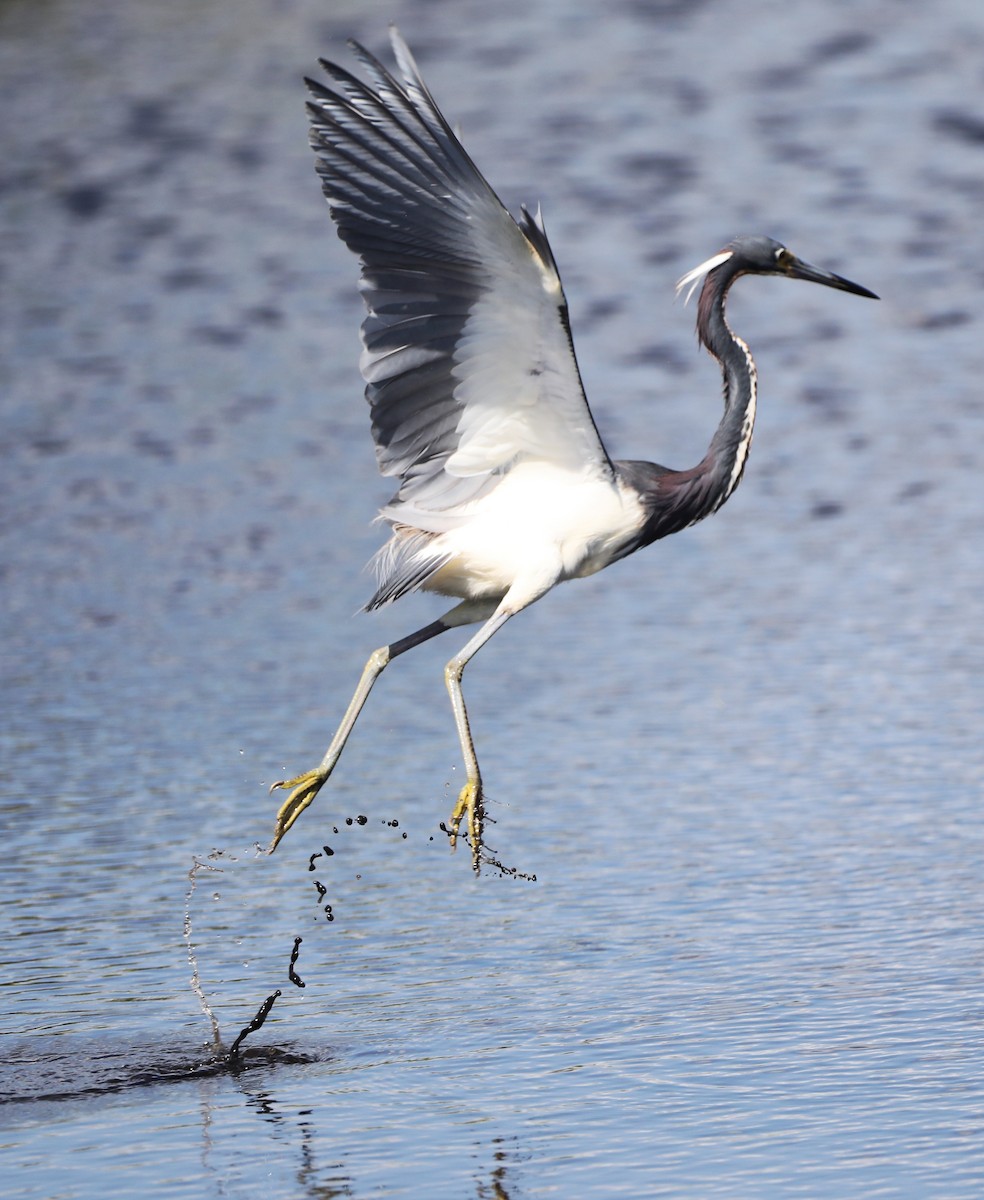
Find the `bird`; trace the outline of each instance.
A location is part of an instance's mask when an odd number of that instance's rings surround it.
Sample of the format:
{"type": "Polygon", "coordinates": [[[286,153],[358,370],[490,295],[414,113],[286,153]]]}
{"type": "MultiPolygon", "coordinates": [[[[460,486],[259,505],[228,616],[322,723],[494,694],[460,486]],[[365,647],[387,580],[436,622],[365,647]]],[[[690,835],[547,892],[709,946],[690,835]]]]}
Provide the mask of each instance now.
{"type": "Polygon", "coordinates": [[[724,307],[731,286],[743,275],[780,276],[875,299],[875,292],[810,264],[768,236],[740,236],[683,276],[677,291],[699,292],[696,315],[697,340],[719,363],[723,377],[723,414],[702,460],[687,470],[609,456],[585,396],[575,354],[567,301],[539,207],[513,218],[479,171],[435,102],[401,34],[389,28],[398,77],[355,40],[348,43],[361,74],[320,58],[328,83],[306,78],[311,148],[337,234],[361,262],[360,290],[366,307],[360,360],[379,471],[399,481],[397,491],[379,513],[392,535],[373,559],[378,586],[364,608],[372,611],[419,590],[456,601],[442,617],[371,653],[342,721],[318,767],[270,787],[290,792],[278,811],[270,854],[327,782],[379,675],[394,659],[453,628],[480,626],[447,663],[444,674],[465,767],[465,779],[446,827],[452,849],[465,821],[473,868],[480,871],[485,817],[483,782],[462,689],[462,674],[473,656],[511,619],[563,581],[586,577],[717,512],[735,491],[745,471],[756,414],[757,372],[747,344],[729,328],[724,307]]]}

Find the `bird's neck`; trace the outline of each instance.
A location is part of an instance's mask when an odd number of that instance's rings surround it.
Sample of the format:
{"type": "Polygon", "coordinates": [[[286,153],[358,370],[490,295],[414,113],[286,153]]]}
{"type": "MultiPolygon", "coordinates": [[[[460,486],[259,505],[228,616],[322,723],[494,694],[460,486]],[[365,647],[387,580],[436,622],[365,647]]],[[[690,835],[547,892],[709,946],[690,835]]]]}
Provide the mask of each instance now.
{"type": "Polygon", "coordinates": [[[724,413],[704,458],[697,469],[704,478],[709,508],[703,515],[708,515],[723,505],[738,485],[743,474],[753,435],[757,396],[757,371],[748,346],[730,328],[725,317],[725,303],[732,280],[717,292],[706,280],[699,302],[698,325],[701,341],[722,366],[724,413]]]}
{"type": "Polygon", "coordinates": [[[751,443],[756,407],[756,368],[747,346],[728,326],[724,311],[726,296],[733,279],[706,280],[699,302],[698,329],[701,342],[719,362],[723,371],[724,413],[703,459],[689,470],[677,471],[647,463],[619,463],[629,483],[640,493],[649,512],[639,535],[626,552],[643,546],[703,520],[722,506],[740,483],[751,443]]]}

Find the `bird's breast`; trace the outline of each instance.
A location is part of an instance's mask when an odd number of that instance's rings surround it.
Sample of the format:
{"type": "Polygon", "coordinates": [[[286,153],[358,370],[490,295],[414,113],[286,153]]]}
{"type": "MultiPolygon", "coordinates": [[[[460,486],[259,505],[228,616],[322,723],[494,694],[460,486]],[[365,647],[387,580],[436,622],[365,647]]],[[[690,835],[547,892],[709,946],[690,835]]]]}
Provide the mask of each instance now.
{"type": "Polygon", "coordinates": [[[468,599],[503,596],[518,580],[536,577],[551,586],[566,579],[591,575],[609,564],[640,527],[644,515],[636,493],[595,473],[577,472],[546,463],[529,461],[516,465],[490,493],[475,503],[467,521],[438,537],[440,551],[453,554],[451,560],[426,583],[427,589],[468,599]]]}

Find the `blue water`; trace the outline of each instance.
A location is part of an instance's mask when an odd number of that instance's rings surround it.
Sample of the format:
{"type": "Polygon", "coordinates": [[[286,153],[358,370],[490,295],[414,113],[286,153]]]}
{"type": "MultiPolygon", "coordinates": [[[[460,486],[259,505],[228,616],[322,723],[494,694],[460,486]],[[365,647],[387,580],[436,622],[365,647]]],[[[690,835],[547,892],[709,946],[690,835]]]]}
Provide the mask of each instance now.
{"type": "Polygon", "coordinates": [[[981,792],[984,411],[979,306],[984,113],[977,104],[984,26],[977,4],[615,3],[455,4],[269,0],[116,4],[108,0],[9,0],[0,7],[0,602],[2,609],[3,1002],[0,1026],[0,1165],[9,1198],[158,1197],[979,1197],[984,1191],[984,843],[981,792]],[[773,280],[742,281],[729,311],[758,358],[762,403],[743,488],[713,520],[545,600],[508,626],[470,666],[465,683],[488,791],[490,847],[504,868],[475,876],[441,831],[462,777],[441,671],[455,634],[405,656],[380,682],[332,781],[271,859],[257,851],[273,830],[269,783],[318,761],[369,652],[433,618],[434,604],[418,596],[374,617],[353,615],[371,591],[372,516],[390,490],[376,475],[358,373],[356,269],[334,237],[308,157],[299,76],[354,35],[382,53],[388,19],[402,26],[438,99],[509,206],[541,200],[569,296],[586,389],[611,452],[683,465],[699,460],[718,416],[719,382],[673,295],[672,281],[738,232],[764,232],[882,294],[881,304],[773,280]],[[282,993],[231,1069],[229,1045],[278,988],[282,993]],[[189,983],[195,965],[221,1039],[189,983]]]}

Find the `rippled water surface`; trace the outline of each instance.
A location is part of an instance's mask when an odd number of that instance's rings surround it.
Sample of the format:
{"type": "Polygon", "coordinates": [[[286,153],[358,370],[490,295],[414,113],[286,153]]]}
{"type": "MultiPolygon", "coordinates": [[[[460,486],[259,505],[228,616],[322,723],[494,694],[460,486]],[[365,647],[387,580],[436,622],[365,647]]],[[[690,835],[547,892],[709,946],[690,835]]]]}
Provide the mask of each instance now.
{"type": "Polygon", "coordinates": [[[984,1193],[984,918],[981,760],[984,429],[980,217],[984,193],[984,20],[978,3],[659,3],[379,2],[8,0],[0,5],[0,563],[3,622],[4,1001],[0,1018],[0,1156],[6,1197],[61,1197],[976,1197],[984,1193]],[[700,459],[719,413],[719,383],[671,283],[738,232],[766,232],[882,294],[881,304],[771,279],[739,283],[730,315],[758,357],[762,405],[744,485],[716,518],[540,603],[496,637],[465,677],[489,798],[489,843],[504,867],[475,877],[440,829],[462,777],[441,671],[453,634],[400,660],[378,687],[332,782],[272,859],[258,852],[272,830],[270,782],[318,760],[369,651],[434,618],[436,606],[417,596],[375,616],[353,616],[372,586],[360,569],[379,541],[368,522],[390,489],[377,477],[358,376],[356,268],[332,234],[306,147],[300,75],[354,36],[381,52],[391,18],[408,37],[436,95],[508,205],[541,201],[569,296],[586,387],[612,454],[686,465],[700,459]],[[278,989],[269,1017],[227,1061],[230,1044],[278,989]],[[189,986],[194,964],[215,1025],[189,986]]]}

